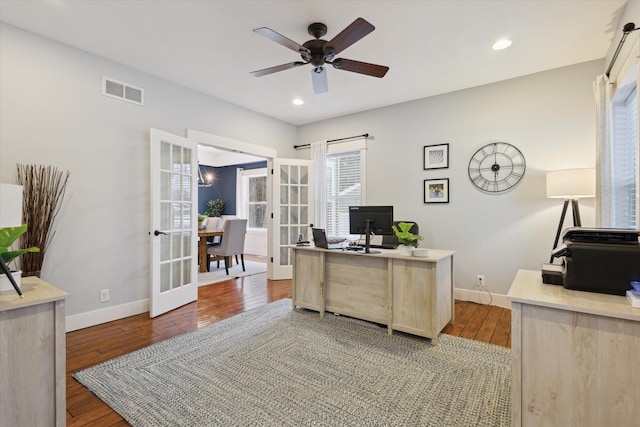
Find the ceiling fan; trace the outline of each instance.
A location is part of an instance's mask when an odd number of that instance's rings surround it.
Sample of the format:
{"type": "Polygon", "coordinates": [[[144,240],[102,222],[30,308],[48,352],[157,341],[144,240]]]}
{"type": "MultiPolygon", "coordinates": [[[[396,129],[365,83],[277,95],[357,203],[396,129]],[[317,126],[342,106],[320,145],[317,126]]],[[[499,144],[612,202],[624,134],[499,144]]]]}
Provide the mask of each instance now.
{"type": "Polygon", "coordinates": [[[330,64],[337,69],[382,78],[388,71],[389,67],[342,58],[335,58],[335,56],[373,31],[375,27],[363,18],[358,18],[331,40],[327,41],[321,39],[327,32],[327,25],[320,23],[313,23],[308,26],[308,33],[315,38],[306,42],[301,45],[278,33],[266,27],[257,28],[252,31],[301,54],[302,61],[297,61],[251,72],[252,76],[259,77],[308,64],[312,64],[312,83],[316,94],[327,92],[328,88],[325,64],[330,64]]]}

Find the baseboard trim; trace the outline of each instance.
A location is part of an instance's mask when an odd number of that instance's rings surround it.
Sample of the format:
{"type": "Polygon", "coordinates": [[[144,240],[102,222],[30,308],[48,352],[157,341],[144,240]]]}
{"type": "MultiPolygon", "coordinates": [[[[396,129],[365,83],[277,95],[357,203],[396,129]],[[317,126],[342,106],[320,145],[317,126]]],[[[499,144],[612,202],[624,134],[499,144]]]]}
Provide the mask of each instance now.
{"type": "MultiPolygon", "coordinates": [[[[66,316],[66,332],[69,332],[135,315],[149,311],[150,299],[145,299],[134,302],[70,316],[66,316]]],[[[487,293],[473,290],[454,288],[454,298],[458,300],[474,302],[480,304],[489,304],[490,299],[487,293]]],[[[492,298],[491,305],[506,308],[512,308],[510,302],[505,295],[499,294],[492,294],[492,298]]]]}
{"type": "Polygon", "coordinates": [[[473,290],[454,288],[454,298],[458,300],[474,302],[479,304],[488,305],[491,301],[491,304],[499,307],[511,309],[511,304],[506,295],[498,294],[492,294],[491,298],[486,292],[482,292],[473,290]]]}
{"type": "Polygon", "coordinates": [[[125,304],[119,305],[66,317],[66,332],[69,332],[104,323],[147,312],[149,312],[149,299],[145,299],[125,304]]]}

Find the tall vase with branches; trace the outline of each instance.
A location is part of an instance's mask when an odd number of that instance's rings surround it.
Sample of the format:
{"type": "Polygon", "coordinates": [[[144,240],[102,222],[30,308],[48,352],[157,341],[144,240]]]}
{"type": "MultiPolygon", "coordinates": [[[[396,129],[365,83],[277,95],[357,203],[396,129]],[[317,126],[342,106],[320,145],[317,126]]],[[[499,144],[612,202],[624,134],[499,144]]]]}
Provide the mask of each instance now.
{"type": "Polygon", "coordinates": [[[21,247],[30,247],[35,246],[40,248],[40,252],[27,253],[21,256],[21,267],[23,271],[23,276],[40,276],[48,246],[55,233],[53,229],[53,223],[60,210],[70,173],[69,171],[64,172],[52,166],[36,165],[25,165],[17,164],[17,183],[24,186],[23,193],[23,222],[27,224],[27,229],[21,238],[21,247]]]}

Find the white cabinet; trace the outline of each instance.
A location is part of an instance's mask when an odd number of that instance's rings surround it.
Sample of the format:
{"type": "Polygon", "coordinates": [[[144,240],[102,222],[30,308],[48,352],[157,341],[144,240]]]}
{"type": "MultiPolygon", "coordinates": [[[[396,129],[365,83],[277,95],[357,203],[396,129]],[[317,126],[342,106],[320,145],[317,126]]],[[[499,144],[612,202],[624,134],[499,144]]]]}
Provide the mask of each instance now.
{"type": "Polygon", "coordinates": [[[566,290],[562,286],[542,284],[540,271],[519,270],[507,295],[512,303],[512,398],[514,426],[566,427],[639,426],[638,397],[640,389],[640,371],[637,367],[640,353],[640,309],[633,309],[624,296],[566,290]]]}
{"type": "Polygon", "coordinates": [[[65,299],[68,294],[35,277],[22,278],[23,300],[14,290],[0,292],[0,426],[66,426],[66,399],[65,376],[66,366],[65,313],[65,299]]]}

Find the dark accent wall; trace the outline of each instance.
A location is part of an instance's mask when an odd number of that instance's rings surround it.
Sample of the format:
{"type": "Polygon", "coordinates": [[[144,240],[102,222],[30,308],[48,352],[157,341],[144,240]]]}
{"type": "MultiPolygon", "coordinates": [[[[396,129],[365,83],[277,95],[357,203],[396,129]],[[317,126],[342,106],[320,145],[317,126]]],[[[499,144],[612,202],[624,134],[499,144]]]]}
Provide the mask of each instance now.
{"type": "Polygon", "coordinates": [[[219,198],[227,202],[223,215],[236,215],[236,185],[237,169],[241,168],[245,170],[264,168],[268,167],[266,161],[252,163],[233,165],[222,167],[216,167],[201,165],[203,176],[210,172],[215,176],[212,187],[198,187],[198,213],[204,213],[207,208],[207,202],[219,198]]]}

